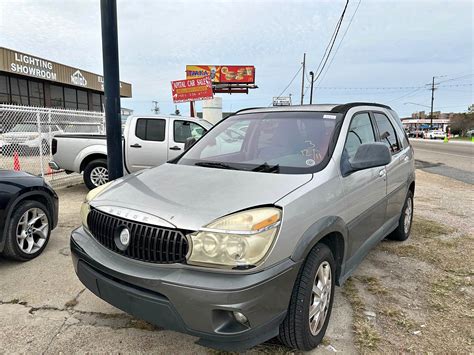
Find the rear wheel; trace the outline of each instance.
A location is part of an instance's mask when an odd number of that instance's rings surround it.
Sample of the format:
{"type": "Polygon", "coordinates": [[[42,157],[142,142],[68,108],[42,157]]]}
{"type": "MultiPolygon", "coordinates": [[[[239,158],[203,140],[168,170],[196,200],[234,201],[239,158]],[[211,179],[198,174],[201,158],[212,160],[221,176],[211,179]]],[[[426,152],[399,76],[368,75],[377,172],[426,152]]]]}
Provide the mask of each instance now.
{"type": "Polygon", "coordinates": [[[413,217],[413,209],[414,205],[413,200],[413,194],[411,190],[409,190],[406,199],[399,221],[397,228],[388,236],[389,239],[401,241],[407,240],[410,235],[413,217]]]}
{"type": "Polygon", "coordinates": [[[15,211],[12,216],[7,227],[7,237],[5,247],[3,254],[7,257],[22,261],[30,260],[40,255],[48,243],[51,231],[51,217],[49,212],[45,205],[37,201],[24,201],[15,207],[15,211]]]}
{"type": "Polygon", "coordinates": [[[84,182],[87,187],[90,190],[102,185],[108,182],[108,176],[107,161],[104,159],[96,159],[87,164],[84,170],[83,175],[84,182]]]}
{"type": "Polygon", "coordinates": [[[333,304],[335,283],[335,262],[331,251],[325,244],[317,244],[312,250],[308,256],[301,270],[295,283],[286,318],[280,326],[279,339],[282,343],[291,348],[306,351],[313,349],[321,342],[325,334],[328,324],[333,304]]]}

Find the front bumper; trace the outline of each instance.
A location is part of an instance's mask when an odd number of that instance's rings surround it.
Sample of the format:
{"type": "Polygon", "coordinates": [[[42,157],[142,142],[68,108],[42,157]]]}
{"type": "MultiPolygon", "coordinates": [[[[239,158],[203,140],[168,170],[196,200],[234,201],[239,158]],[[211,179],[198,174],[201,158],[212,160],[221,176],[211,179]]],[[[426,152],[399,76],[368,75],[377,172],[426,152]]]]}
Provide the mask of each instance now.
{"type": "Polygon", "coordinates": [[[199,344],[229,351],[241,351],[263,342],[277,335],[280,324],[285,317],[294,283],[300,266],[289,259],[268,269],[251,274],[209,272],[188,268],[180,264],[162,265],[151,264],[129,259],[113,252],[98,244],[82,227],[72,232],[71,239],[71,248],[73,261],[76,273],[85,286],[102,299],[124,311],[158,326],[200,337],[199,344]],[[248,318],[248,323],[244,325],[236,321],[232,314],[233,310],[241,312],[248,318]]]}

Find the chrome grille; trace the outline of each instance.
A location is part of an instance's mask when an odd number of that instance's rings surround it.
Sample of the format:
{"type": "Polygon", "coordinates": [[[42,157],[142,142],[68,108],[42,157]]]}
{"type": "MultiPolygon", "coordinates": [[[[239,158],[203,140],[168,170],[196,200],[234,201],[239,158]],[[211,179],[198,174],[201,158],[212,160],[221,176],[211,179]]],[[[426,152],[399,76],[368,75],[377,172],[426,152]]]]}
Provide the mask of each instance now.
{"type": "Polygon", "coordinates": [[[92,209],[88,216],[88,224],[90,232],[99,243],[111,250],[126,257],[147,262],[168,264],[184,262],[188,249],[188,243],[186,238],[183,233],[179,230],[167,228],[145,224],[123,219],[94,209],[92,209]],[[123,226],[127,227],[130,233],[130,242],[128,246],[125,250],[121,250],[116,246],[115,237],[118,228],[123,226]]]}

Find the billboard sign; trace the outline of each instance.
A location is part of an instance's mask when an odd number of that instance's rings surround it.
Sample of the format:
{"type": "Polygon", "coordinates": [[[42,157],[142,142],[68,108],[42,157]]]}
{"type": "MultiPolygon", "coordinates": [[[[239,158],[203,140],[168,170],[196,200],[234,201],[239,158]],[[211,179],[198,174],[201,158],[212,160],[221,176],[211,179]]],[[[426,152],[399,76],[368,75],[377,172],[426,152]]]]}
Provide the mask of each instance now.
{"type": "Polygon", "coordinates": [[[209,76],[213,84],[226,83],[252,84],[255,83],[255,67],[248,65],[226,65],[222,66],[208,65],[186,65],[186,78],[191,79],[205,76],[209,76]]]}
{"type": "Polygon", "coordinates": [[[174,81],[171,82],[172,88],[172,95],[174,103],[179,103],[192,101],[212,99],[213,97],[212,83],[209,75],[204,77],[198,77],[194,79],[190,79],[174,81]]]}

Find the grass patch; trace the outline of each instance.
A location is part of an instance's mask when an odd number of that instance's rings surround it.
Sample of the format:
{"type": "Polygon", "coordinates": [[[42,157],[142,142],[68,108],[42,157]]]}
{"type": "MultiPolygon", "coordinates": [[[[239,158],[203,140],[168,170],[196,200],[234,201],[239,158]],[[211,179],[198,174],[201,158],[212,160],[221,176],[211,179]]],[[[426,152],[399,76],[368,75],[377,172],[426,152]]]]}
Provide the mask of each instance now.
{"type": "Polygon", "coordinates": [[[370,276],[360,276],[356,277],[360,282],[366,285],[369,292],[375,295],[383,295],[388,293],[387,289],[383,286],[382,286],[380,282],[376,277],[370,276]]]}
{"type": "Polygon", "coordinates": [[[417,216],[414,218],[411,232],[413,236],[424,238],[431,238],[435,236],[444,235],[450,234],[455,231],[455,229],[432,220],[417,216]]]}
{"type": "Polygon", "coordinates": [[[363,313],[365,307],[360,297],[357,289],[352,278],[349,278],[344,284],[342,292],[347,298],[353,310],[354,316],[353,328],[355,336],[355,343],[362,352],[366,350],[376,350],[381,339],[379,334],[372,324],[369,323],[363,313]]]}
{"type": "Polygon", "coordinates": [[[416,324],[412,320],[408,318],[406,314],[398,309],[390,308],[384,308],[381,312],[381,314],[389,318],[390,319],[401,328],[409,332],[414,329],[416,324]]]}

